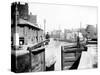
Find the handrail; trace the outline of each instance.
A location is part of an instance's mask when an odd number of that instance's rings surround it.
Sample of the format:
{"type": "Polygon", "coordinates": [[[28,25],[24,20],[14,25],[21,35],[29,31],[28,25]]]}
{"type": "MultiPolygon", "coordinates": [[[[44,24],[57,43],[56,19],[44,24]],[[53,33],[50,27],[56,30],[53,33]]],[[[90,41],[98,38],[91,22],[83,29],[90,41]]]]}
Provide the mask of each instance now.
{"type": "Polygon", "coordinates": [[[26,49],[30,51],[31,49],[33,51],[35,49],[40,48],[40,47],[45,45],[46,42],[49,42],[49,40],[47,39],[43,41],[33,45],[32,47],[29,47],[26,49]]]}
{"type": "Polygon", "coordinates": [[[26,48],[28,49],[24,50],[11,50],[11,54],[16,55],[14,56],[19,56],[29,53],[29,51],[33,51],[32,52],[34,51],[35,52],[40,50],[44,48],[45,48],[45,47],[44,43],[50,41],[48,40],[44,40],[44,41],[34,44],[32,44],[34,45],[26,48]],[[42,47],[38,47],[38,45],[41,46],[42,47]],[[39,45],[39,44],[40,44],[41,45],[39,45]]]}

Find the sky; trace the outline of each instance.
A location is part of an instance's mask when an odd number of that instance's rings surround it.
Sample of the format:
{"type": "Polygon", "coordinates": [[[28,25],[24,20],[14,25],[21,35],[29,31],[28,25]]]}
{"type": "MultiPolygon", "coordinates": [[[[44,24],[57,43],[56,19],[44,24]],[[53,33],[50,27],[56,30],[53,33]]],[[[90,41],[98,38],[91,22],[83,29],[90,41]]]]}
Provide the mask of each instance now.
{"type": "Polygon", "coordinates": [[[97,7],[83,6],[75,6],[67,5],[51,4],[33,3],[29,3],[29,12],[32,12],[33,15],[37,15],[37,22],[42,29],[44,29],[44,19],[46,20],[45,31],[48,32],[55,30],[60,29],[63,31],[65,29],[73,29],[80,28],[80,24],[81,24],[81,28],[86,28],[87,24],[93,25],[96,26],[97,22],[97,7]]]}

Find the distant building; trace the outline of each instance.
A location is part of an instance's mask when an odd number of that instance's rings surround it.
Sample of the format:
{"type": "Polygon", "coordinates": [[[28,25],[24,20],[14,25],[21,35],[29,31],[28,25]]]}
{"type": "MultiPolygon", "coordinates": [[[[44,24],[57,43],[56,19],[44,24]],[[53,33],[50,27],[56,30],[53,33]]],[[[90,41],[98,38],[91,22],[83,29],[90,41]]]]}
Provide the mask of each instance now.
{"type": "Polygon", "coordinates": [[[53,30],[51,33],[51,37],[56,38],[60,38],[62,31],[60,30],[53,30]]]}
{"type": "Polygon", "coordinates": [[[74,36],[71,30],[69,30],[65,29],[64,31],[65,39],[70,40],[68,39],[73,39],[74,37],[74,36]]]}
{"type": "Polygon", "coordinates": [[[72,30],[69,30],[65,29],[64,32],[65,39],[68,40],[74,41],[77,40],[77,36],[81,37],[79,38],[82,39],[83,39],[83,36],[81,32],[78,32],[80,31],[76,29],[72,30]]]}
{"type": "Polygon", "coordinates": [[[97,28],[92,25],[88,25],[86,29],[87,35],[88,38],[93,39],[97,39],[97,28]]]}

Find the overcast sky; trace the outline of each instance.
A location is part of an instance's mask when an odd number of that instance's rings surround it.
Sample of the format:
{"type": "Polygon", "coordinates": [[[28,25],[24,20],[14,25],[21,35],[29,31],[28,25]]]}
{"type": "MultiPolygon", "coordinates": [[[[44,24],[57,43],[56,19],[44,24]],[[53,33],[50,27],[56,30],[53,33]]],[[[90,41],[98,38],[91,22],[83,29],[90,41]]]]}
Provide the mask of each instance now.
{"type": "Polygon", "coordinates": [[[46,31],[51,31],[55,29],[62,29],[60,30],[68,29],[72,29],[79,28],[80,26],[80,21],[81,23],[81,27],[85,28],[87,25],[88,24],[90,24],[96,26],[97,22],[97,9],[96,7],[76,6],[66,5],[62,5],[46,4],[39,4],[29,3],[29,12],[32,12],[33,15],[37,15],[37,22],[41,28],[44,28],[44,19],[46,19],[46,31]]]}

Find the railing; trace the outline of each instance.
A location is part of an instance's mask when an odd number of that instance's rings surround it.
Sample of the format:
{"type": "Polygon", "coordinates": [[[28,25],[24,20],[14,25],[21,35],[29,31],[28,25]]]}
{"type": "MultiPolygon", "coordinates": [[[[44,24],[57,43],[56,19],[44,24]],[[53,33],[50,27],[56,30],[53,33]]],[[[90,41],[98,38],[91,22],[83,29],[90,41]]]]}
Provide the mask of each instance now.
{"type": "Polygon", "coordinates": [[[27,50],[30,50],[28,51],[32,50],[45,46],[45,43],[50,41],[48,40],[44,40],[44,41],[37,43],[30,47],[29,46],[27,50]]]}

